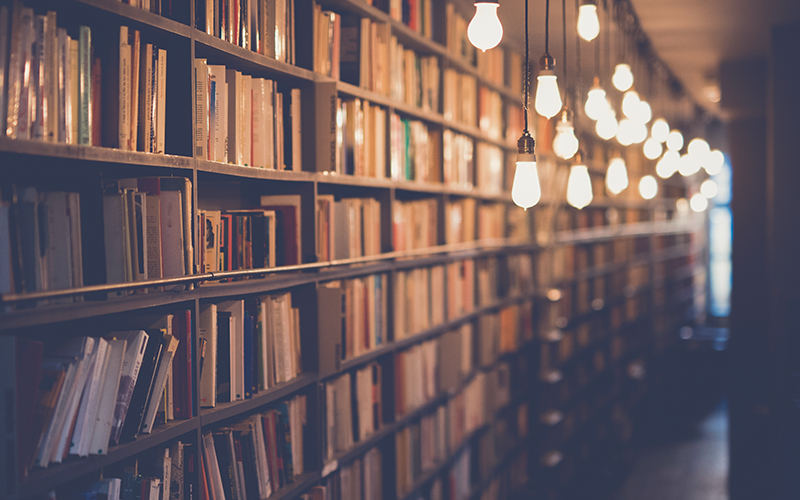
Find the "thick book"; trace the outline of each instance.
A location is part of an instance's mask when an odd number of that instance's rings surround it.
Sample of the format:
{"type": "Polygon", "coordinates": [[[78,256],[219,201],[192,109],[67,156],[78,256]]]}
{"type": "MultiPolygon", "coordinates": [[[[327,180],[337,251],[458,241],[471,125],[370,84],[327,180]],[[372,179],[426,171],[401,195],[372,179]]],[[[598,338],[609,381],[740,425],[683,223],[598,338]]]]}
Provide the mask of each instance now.
{"type": "Polygon", "coordinates": [[[126,348],[120,372],[119,388],[117,393],[113,416],[113,421],[111,435],[111,442],[115,444],[120,441],[122,429],[125,423],[133,393],[136,386],[149,339],[149,335],[143,330],[133,330],[125,332],[115,332],[109,335],[109,339],[124,339],[126,343],[126,348]]]}
{"type": "Polygon", "coordinates": [[[89,446],[89,453],[103,455],[107,453],[113,425],[115,411],[127,346],[127,339],[114,339],[108,341],[108,358],[107,367],[103,375],[103,383],[98,404],[98,408],[89,446]]]}
{"type": "Polygon", "coordinates": [[[130,403],[121,434],[121,440],[128,440],[137,438],[141,429],[148,399],[152,391],[156,375],[156,369],[163,350],[164,333],[160,330],[151,329],[147,332],[149,339],[146,347],[139,374],[131,398],[130,403]]]}
{"type": "Polygon", "coordinates": [[[165,335],[163,341],[163,346],[154,377],[152,388],[149,394],[145,412],[143,416],[141,432],[146,434],[152,432],[159,401],[161,400],[167,380],[167,375],[171,371],[173,359],[177,348],[179,344],[179,340],[174,335],[165,335]]]}
{"type": "Polygon", "coordinates": [[[206,304],[201,306],[198,327],[198,335],[201,341],[206,341],[205,358],[200,378],[200,403],[201,407],[215,407],[217,400],[217,343],[218,337],[217,314],[217,308],[216,304],[206,304]]]}

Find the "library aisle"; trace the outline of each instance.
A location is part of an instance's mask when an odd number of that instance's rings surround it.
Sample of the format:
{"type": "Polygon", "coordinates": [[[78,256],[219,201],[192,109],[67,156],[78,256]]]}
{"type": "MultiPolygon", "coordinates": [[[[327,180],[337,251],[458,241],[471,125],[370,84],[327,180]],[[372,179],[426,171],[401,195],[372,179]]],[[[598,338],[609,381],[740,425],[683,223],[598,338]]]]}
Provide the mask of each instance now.
{"type": "Polygon", "coordinates": [[[728,452],[728,421],[727,404],[722,402],[706,416],[678,430],[648,436],[648,442],[635,452],[634,462],[630,474],[619,489],[611,496],[609,500],[727,500],[728,452]]]}

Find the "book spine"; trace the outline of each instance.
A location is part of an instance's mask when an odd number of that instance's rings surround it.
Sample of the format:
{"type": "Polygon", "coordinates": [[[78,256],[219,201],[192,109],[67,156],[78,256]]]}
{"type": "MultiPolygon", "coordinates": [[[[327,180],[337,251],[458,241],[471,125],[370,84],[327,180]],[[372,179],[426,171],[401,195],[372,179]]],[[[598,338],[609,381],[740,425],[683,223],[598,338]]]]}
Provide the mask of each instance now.
{"type": "Polygon", "coordinates": [[[92,117],[91,93],[92,63],[91,58],[92,52],[91,29],[86,26],[80,26],[79,51],[79,115],[78,138],[78,144],[83,145],[91,145],[92,117]]]}

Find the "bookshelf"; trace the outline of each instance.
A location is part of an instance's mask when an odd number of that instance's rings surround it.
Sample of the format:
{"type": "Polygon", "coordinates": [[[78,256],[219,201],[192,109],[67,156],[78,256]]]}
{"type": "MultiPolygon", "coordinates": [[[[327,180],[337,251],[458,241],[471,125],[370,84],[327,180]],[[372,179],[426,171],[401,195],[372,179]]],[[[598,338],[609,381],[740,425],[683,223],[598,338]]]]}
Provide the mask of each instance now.
{"type": "MultiPolygon", "coordinates": [[[[397,99],[389,88],[367,88],[314,72],[313,19],[314,1],[294,0],[291,49],[282,61],[223,39],[199,23],[203,1],[173,0],[163,16],[114,0],[22,1],[38,16],[52,10],[70,37],[88,24],[103,65],[114,59],[99,48],[116,45],[121,25],[167,51],[164,154],[0,136],[3,206],[14,206],[6,190],[34,186],[40,193],[63,190],[80,193],[83,278],[81,286],[10,286],[0,297],[0,334],[43,342],[46,353],[69,337],[98,336],[134,328],[146,317],[188,314],[190,417],[155,425],[152,432],[110,447],[106,454],[67,458],[8,482],[3,499],[45,498],[51,489],[64,498],[85,490],[101,477],[121,477],[136,460],[144,476],[157,456],[178,441],[186,445],[183,498],[203,498],[206,468],[204,437],[219,436],[302,396],[306,422],[300,430],[301,472],[281,483],[274,475],[270,500],[300,498],[320,484],[344,495],[365,470],[377,472],[382,499],[432,499],[444,493],[460,498],[506,498],[531,484],[548,498],[565,490],[574,474],[602,450],[599,430],[610,426],[617,407],[631,408],[644,391],[634,368],[669,347],[673,332],[688,318],[695,295],[698,220],[675,215],[674,199],[686,194],[680,184],[650,203],[602,196],[581,213],[563,204],[565,166],[541,147],[542,176],[557,194],[527,213],[510,203],[510,171],[516,154],[513,109],[520,99],[514,48],[503,46],[503,57],[465,56],[448,44],[447,16],[466,15],[463,6],[427,1],[433,21],[429,38],[382,9],[358,0],[323,0],[322,8],[379,25],[414,57],[437,62],[431,100],[397,99]],[[212,160],[198,154],[195,59],[272,82],[283,97],[300,90],[299,135],[303,159],[285,169],[259,168],[212,160]],[[298,372],[284,381],[275,380],[245,399],[202,404],[202,374],[205,316],[210,307],[240,307],[255,320],[260,303],[288,293],[297,316],[298,372]],[[191,272],[107,283],[103,190],[109,181],[161,176],[186,183],[184,221],[193,249],[182,261],[191,272]],[[266,205],[261,196],[296,196],[297,262],[267,267],[243,265],[235,269],[205,259],[205,218],[266,205]],[[381,417],[372,432],[330,454],[326,453],[328,415],[326,389],[336,378],[379,365],[381,417]],[[320,259],[322,217],[319,201],[374,200],[380,206],[370,222],[380,228],[377,253],[352,248],[345,258],[320,259]],[[337,100],[374,106],[382,112],[384,137],[364,150],[385,172],[368,165],[356,176],[348,172],[346,152],[325,150],[336,120],[317,110],[337,100]],[[401,354],[424,344],[436,345],[440,356],[459,350],[461,363],[428,360],[439,374],[428,381],[428,398],[400,413],[396,407],[397,388],[420,381],[398,378],[401,354]],[[392,149],[395,121],[425,130],[428,152],[395,168],[410,151],[392,149]],[[469,81],[465,108],[451,116],[445,100],[444,73],[469,81]],[[358,325],[359,315],[346,313],[377,280],[380,297],[365,318],[380,322],[376,327],[358,325]],[[421,451],[420,436],[443,424],[449,437],[436,452],[421,451]],[[447,136],[461,136],[456,154],[473,156],[448,174],[447,136]],[[468,406],[465,399],[504,392],[505,399],[468,406]],[[505,66],[507,77],[487,79],[481,68],[505,66]],[[414,279],[426,282],[405,288],[407,303],[400,308],[399,283],[414,279]],[[349,353],[340,339],[368,337],[358,349],[349,353]],[[423,204],[428,207],[423,228],[415,216],[423,204]],[[421,305],[413,299],[420,288],[431,298],[421,305]],[[481,100],[491,111],[482,128],[481,100]],[[409,321],[397,322],[401,309],[409,321]]],[[[597,146],[593,174],[602,185],[600,166],[607,151],[597,146]]],[[[13,2],[0,2],[12,14],[13,2]]]]}

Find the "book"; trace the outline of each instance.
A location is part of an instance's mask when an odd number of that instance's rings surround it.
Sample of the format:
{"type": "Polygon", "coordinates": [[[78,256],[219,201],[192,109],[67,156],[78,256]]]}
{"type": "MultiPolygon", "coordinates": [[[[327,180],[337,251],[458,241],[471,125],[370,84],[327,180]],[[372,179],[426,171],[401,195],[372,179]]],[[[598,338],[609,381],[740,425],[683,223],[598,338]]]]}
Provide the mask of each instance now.
{"type": "Polygon", "coordinates": [[[156,378],[158,364],[164,348],[165,334],[162,330],[151,329],[146,332],[149,337],[143,357],[139,375],[136,381],[120,436],[120,440],[126,440],[135,439],[141,431],[148,401],[151,396],[156,378]]]}
{"type": "Polygon", "coordinates": [[[263,195],[260,199],[261,208],[275,212],[276,218],[280,220],[275,223],[281,230],[276,232],[276,243],[281,242],[280,249],[276,248],[276,262],[278,266],[302,264],[302,249],[301,238],[302,234],[301,199],[300,195],[263,195]]]}
{"type": "Polygon", "coordinates": [[[171,371],[173,359],[177,348],[179,344],[179,340],[174,335],[164,335],[162,352],[156,367],[156,372],[154,376],[152,389],[151,389],[145,411],[143,415],[142,426],[141,432],[146,434],[152,432],[153,425],[159,401],[164,390],[165,385],[167,381],[167,374],[171,371]]]}

